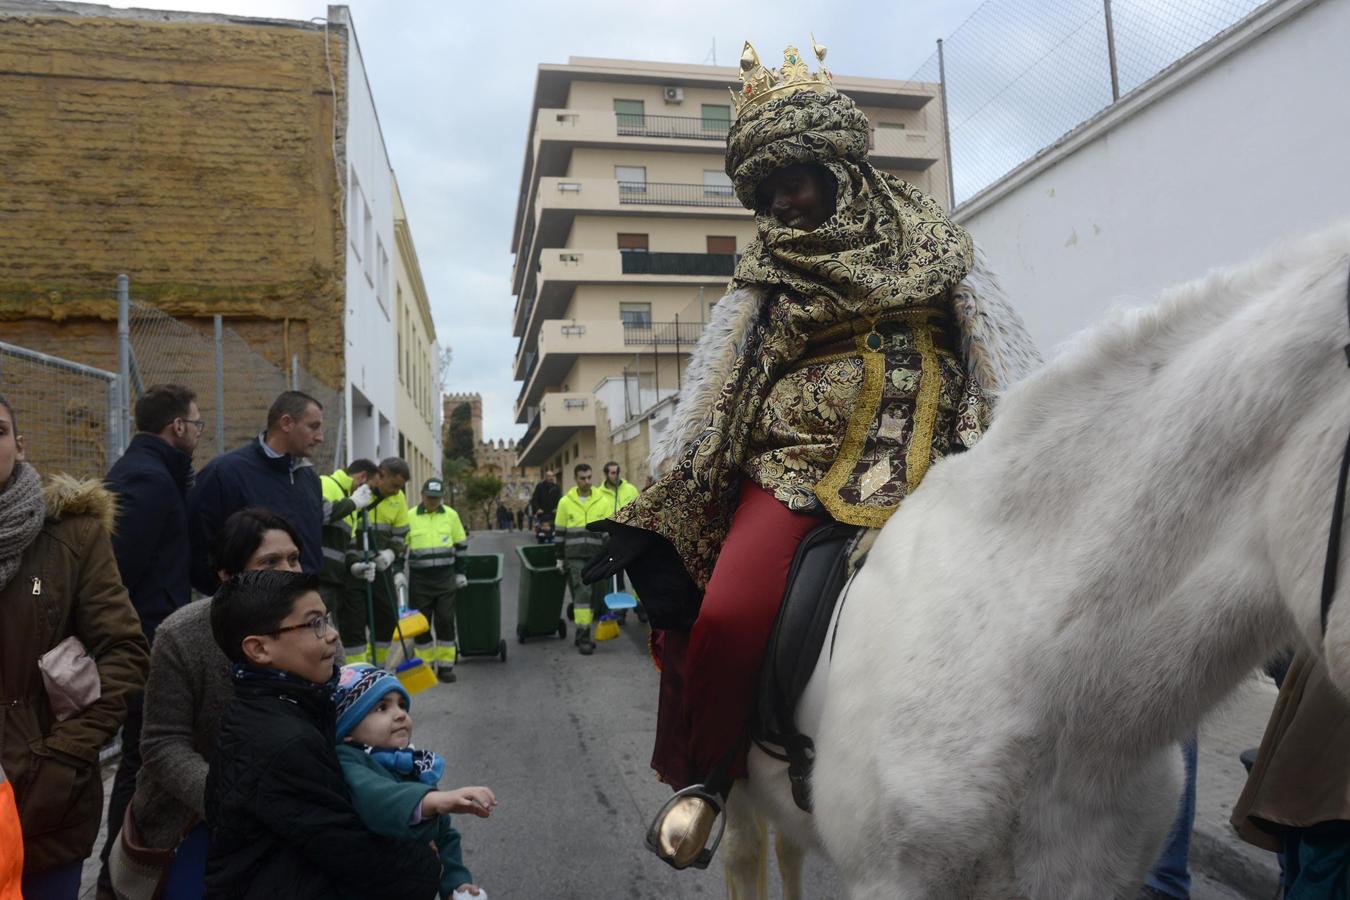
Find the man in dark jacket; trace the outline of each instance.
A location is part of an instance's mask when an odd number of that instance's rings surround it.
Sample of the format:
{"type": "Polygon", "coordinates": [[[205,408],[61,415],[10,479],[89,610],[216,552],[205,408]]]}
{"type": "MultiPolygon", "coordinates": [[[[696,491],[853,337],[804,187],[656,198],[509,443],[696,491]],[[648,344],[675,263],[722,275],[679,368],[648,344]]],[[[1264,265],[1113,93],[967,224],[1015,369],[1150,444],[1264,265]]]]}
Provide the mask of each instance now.
{"type": "Polygon", "coordinates": [[[204,895],[210,900],[304,900],[352,897],[370,900],[431,900],[437,895],[440,862],[428,843],[396,841],[367,831],[356,812],[336,754],[336,629],[320,597],[316,576],[264,570],[232,578],[211,601],[212,635],[234,665],[234,700],[224,716],[206,787],[206,816],[211,838],[204,895]]]}
{"type": "Polygon", "coordinates": [[[319,477],[309,459],[323,439],[323,407],[315,398],[295,390],[280,394],[269,410],[266,430],[249,443],[211,461],[199,475],[188,499],[189,532],[192,546],[192,586],[204,594],[214,594],[218,582],[209,562],[209,553],[225,520],[238,509],[254,506],[265,508],[289,520],[301,536],[301,562],[304,572],[318,574],[322,567],[322,495],[319,477]]]}
{"type": "MultiPolygon", "coordinates": [[[[138,613],[147,641],[152,642],[159,623],[190,600],[189,572],[191,549],[187,533],[186,497],[192,478],[192,457],[204,426],[193,392],[178,384],[153,385],[138,398],[134,410],[137,433],[107,475],[106,486],[117,496],[117,511],[112,543],[120,576],[138,613]]],[[[119,833],[125,809],[133,793],[141,761],[139,750],[143,706],[139,693],[130,699],[122,734],[122,753],[109,800],[107,838],[101,856],[100,886],[110,893],[107,865],[108,854],[119,833]]]]}
{"type": "Polygon", "coordinates": [[[536,523],[540,521],[553,521],[561,495],[561,490],[552,471],[545,468],[542,475],[542,479],[534,488],[529,505],[529,511],[536,523]]]}

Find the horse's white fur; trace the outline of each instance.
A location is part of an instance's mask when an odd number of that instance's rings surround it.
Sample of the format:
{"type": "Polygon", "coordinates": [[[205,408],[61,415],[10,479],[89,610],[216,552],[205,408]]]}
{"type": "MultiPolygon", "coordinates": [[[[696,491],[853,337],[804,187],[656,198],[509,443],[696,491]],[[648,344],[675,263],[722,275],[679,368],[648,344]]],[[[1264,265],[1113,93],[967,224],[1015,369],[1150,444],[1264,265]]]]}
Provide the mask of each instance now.
{"type": "Polygon", "coordinates": [[[1344,354],[1350,223],[1282,247],[1254,265],[1212,275],[1166,293],[1156,308],[1125,312],[1077,339],[1060,358],[1005,394],[994,425],[976,448],[937,464],[886,526],[843,602],[833,657],[818,664],[797,719],[817,739],[814,822],[793,809],[776,762],[752,752],[749,798],[805,846],[819,839],[855,899],[1132,898],[1174,815],[1181,742],[1220,700],[1273,651],[1299,634],[1327,655],[1335,683],[1350,691],[1350,566],[1344,565],[1326,640],[1318,627],[1318,596],[1337,466],[1350,422],[1350,375],[1344,354]]]}

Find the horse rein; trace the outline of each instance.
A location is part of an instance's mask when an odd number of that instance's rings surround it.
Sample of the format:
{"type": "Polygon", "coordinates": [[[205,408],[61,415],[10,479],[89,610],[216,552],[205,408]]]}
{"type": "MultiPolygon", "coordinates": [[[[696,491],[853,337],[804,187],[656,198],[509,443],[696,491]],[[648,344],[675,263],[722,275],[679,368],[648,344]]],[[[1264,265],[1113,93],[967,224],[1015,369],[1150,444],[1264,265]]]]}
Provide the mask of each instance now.
{"type": "MultiPolygon", "coordinates": [[[[1348,435],[1346,447],[1343,453],[1338,478],[1337,491],[1335,497],[1322,585],[1320,615],[1322,636],[1326,634],[1329,613],[1334,597],[1341,539],[1341,528],[1344,515],[1347,484],[1347,476],[1350,471],[1350,435],[1348,435]]],[[[1350,278],[1347,278],[1347,319],[1350,320],[1350,278]]],[[[1347,360],[1347,365],[1350,366],[1350,342],[1343,347],[1347,360]]]]}

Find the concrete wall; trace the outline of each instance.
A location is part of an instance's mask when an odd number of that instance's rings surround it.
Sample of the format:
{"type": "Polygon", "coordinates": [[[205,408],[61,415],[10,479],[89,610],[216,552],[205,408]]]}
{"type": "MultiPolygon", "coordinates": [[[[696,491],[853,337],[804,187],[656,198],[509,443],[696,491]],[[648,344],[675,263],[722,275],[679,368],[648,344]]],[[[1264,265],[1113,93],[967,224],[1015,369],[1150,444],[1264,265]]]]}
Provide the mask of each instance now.
{"type": "Polygon", "coordinates": [[[323,29],[301,24],[236,24],[208,17],[139,18],[110,9],[104,15],[52,14],[39,7],[37,14],[0,16],[0,247],[0,338],[106,368],[115,368],[115,275],[129,273],[134,299],[188,319],[220,313],[279,369],[288,367],[288,353],[334,389],[343,383],[343,241],[332,141],[335,99],[329,84],[330,66],[340,91],[344,81],[344,47],[335,36],[325,57],[323,29]]]}
{"type": "Polygon", "coordinates": [[[707,237],[711,235],[737,237],[737,250],[742,250],[752,239],[755,231],[753,219],[747,215],[724,218],[679,218],[632,215],[618,216],[587,216],[579,215],[574,220],[564,248],[587,250],[602,249],[609,250],[618,248],[617,237],[619,233],[646,233],[649,238],[649,250],[656,252],[674,252],[707,253],[707,237]]]}
{"type": "Polygon", "coordinates": [[[349,63],[347,71],[347,117],[344,141],[347,165],[346,319],[347,331],[345,354],[348,377],[347,458],[392,456],[397,453],[395,332],[393,260],[395,256],[393,177],[354,28],[346,7],[333,7],[330,12],[345,29],[349,63]]]}
{"type": "Polygon", "coordinates": [[[1345,87],[1350,84],[1350,58],[1343,38],[1350,33],[1350,1],[1279,3],[1200,56],[1126,99],[1069,140],[958,209],[957,217],[984,247],[1042,349],[1101,318],[1113,302],[1148,303],[1160,288],[1202,275],[1208,269],[1248,259],[1283,237],[1306,232],[1350,215],[1350,117],[1346,113],[1345,87]]]}
{"type": "MultiPolygon", "coordinates": [[[[619,304],[630,302],[651,303],[652,322],[671,322],[678,314],[682,321],[698,322],[700,293],[696,287],[674,286],[642,286],[636,289],[632,286],[586,284],[577,286],[563,318],[584,321],[603,321],[620,319],[619,304]]],[[[723,285],[710,285],[701,294],[706,304],[722,296],[723,285]]]]}

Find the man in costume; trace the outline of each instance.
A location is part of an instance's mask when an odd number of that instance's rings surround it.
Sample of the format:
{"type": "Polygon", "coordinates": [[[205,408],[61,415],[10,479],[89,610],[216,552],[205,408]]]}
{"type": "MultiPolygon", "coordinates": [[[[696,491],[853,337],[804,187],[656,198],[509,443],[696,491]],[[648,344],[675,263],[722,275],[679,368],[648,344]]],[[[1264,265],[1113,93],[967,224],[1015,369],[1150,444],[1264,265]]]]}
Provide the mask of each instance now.
{"type": "MultiPolygon", "coordinates": [[[[970,238],[932,198],[868,163],[869,122],[853,102],[834,89],[819,46],[820,71],[813,74],[792,46],[779,69],[765,68],[748,42],[741,61],[742,88],[728,142],[726,170],[743,205],[755,211],[757,232],[691,361],[690,378],[663,452],[674,458],[674,468],[600,527],[612,536],[608,551],[584,573],[595,580],[625,568],[660,636],[661,691],[653,768],[675,789],[702,782],[705,793],[723,797],[745,770],[748,721],[759,667],[796,549],[808,532],[831,519],[863,528],[880,528],[935,461],[973,445],[990,421],[993,393],[1040,360],[1013,310],[981,297],[981,280],[967,281],[977,256],[970,238]]],[[[717,813],[716,806],[696,795],[667,806],[654,828],[658,856],[680,869],[698,859],[717,813]]]]}

